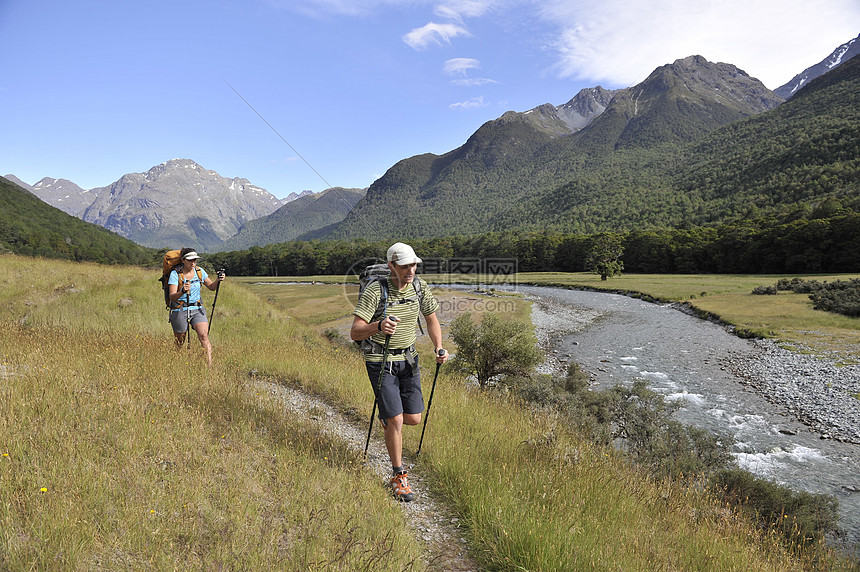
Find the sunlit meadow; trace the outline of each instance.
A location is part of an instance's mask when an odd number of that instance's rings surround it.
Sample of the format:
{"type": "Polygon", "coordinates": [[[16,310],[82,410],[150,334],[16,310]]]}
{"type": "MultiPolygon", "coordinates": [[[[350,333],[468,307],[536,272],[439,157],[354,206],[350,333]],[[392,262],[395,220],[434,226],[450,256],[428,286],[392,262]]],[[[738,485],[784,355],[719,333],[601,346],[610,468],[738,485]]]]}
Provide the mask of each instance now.
{"type": "MultiPolygon", "coordinates": [[[[0,570],[182,569],[273,570],[418,570],[426,568],[421,541],[405,528],[405,514],[355,452],[318,434],[309,420],[287,412],[265,385],[280,382],[322,397],[364,427],[371,395],[359,355],[338,335],[350,322],[350,298],[337,286],[271,286],[264,294],[229,279],[222,285],[213,321],[214,366],[208,369],[196,342],[178,351],[173,345],[156,271],[0,256],[0,570]]],[[[793,557],[770,535],[690,486],[649,481],[612,451],[594,447],[571,432],[554,415],[517,405],[501,394],[478,391],[443,366],[419,462],[414,455],[420,431],[405,432],[406,460],[426,475],[423,481],[451,505],[475,558],[492,570],[784,570],[831,567],[835,559],[793,557]]]]}

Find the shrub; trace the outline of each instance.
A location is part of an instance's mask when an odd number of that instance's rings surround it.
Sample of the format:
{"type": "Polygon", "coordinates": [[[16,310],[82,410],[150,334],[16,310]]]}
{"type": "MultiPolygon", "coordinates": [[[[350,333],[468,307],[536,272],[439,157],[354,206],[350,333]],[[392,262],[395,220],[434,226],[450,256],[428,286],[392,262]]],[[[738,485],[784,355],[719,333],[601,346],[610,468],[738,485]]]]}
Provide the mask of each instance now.
{"type": "Polygon", "coordinates": [[[615,386],[612,390],[618,397],[611,402],[614,406],[612,412],[613,436],[622,439],[624,448],[636,462],[648,468],[658,477],[677,477],[710,473],[727,467],[733,462],[728,450],[731,440],[698,428],[684,425],[670,416],[681,406],[676,402],[669,402],[661,395],[649,389],[644,381],[638,380],[631,387],[615,386]]]}
{"type": "Polygon", "coordinates": [[[476,376],[479,385],[482,389],[492,380],[504,376],[528,375],[543,357],[537,346],[537,341],[530,325],[523,322],[501,320],[493,313],[485,313],[480,324],[474,323],[471,313],[466,312],[457,317],[452,324],[451,336],[458,349],[457,353],[452,363],[456,369],[476,376]]]}
{"type": "Polygon", "coordinates": [[[778,292],[778,288],[775,286],[758,286],[753,289],[752,294],[757,295],[776,295],[778,292]]]}
{"type": "Polygon", "coordinates": [[[814,309],[828,311],[842,314],[850,317],[860,316],[860,279],[852,279],[849,281],[838,281],[826,284],[808,296],[812,300],[814,309]]]}
{"type": "Polygon", "coordinates": [[[739,469],[718,471],[713,477],[712,482],[716,490],[725,496],[726,500],[751,510],[763,525],[771,528],[785,538],[789,545],[801,546],[820,541],[826,535],[837,531],[838,501],[830,495],[794,491],[787,487],[758,477],[739,469]]]}

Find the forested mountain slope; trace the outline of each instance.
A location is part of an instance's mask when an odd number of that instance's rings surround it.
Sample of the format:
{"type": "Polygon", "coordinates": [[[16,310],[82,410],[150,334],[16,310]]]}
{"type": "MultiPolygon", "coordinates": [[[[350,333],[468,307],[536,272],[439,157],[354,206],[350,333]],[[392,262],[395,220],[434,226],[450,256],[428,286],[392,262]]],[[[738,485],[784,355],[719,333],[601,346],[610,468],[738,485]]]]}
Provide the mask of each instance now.
{"type": "Polygon", "coordinates": [[[0,252],[83,261],[119,264],[148,264],[155,260],[154,251],[134,243],[100,226],[83,221],[47,204],[25,189],[0,176],[0,252]]]}
{"type": "MultiPolygon", "coordinates": [[[[692,56],[658,68],[640,85],[609,93],[605,110],[589,117],[583,129],[574,129],[560,108],[544,105],[524,113],[510,112],[478,129],[462,147],[441,156],[425,154],[400,161],[370,187],[366,197],[343,222],[327,232],[306,235],[302,238],[403,237],[428,237],[543,226],[548,217],[559,229],[581,231],[611,230],[619,223],[618,217],[592,217],[594,211],[616,203],[631,192],[638,221],[622,215],[626,226],[643,223],[660,227],[678,219],[677,209],[662,207],[649,214],[641,203],[650,203],[654,193],[666,193],[671,187],[665,169],[672,166],[680,149],[723,125],[775,108],[783,100],[733,65],[709,62],[700,56],[692,56]],[[567,220],[567,215],[573,215],[579,220],[567,220]]],[[[582,96],[596,93],[591,90],[583,90],[582,96]]]]}
{"type": "Polygon", "coordinates": [[[269,244],[290,241],[305,233],[340,222],[366,193],[366,189],[350,189],[334,187],[317,194],[307,194],[287,203],[272,214],[249,221],[242,226],[236,235],[228,239],[212,250],[221,251],[245,249],[255,245],[261,246],[269,244]]]}

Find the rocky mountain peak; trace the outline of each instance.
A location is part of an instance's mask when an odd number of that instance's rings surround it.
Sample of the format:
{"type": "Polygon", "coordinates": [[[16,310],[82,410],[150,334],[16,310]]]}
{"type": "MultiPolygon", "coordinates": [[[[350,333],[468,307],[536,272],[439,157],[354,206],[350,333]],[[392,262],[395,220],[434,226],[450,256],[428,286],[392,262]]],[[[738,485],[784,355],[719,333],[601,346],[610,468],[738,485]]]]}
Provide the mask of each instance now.
{"type": "Polygon", "coordinates": [[[790,81],[774,90],[777,94],[786,99],[790,98],[797,93],[797,91],[814,79],[847,61],[860,53],[860,35],[857,37],[839,46],[826,58],[793,77],[790,81]]]}
{"type": "Polygon", "coordinates": [[[560,115],[573,132],[585,127],[596,117],[605,111],[612,99],[619,90],[607,90],[599,85],[595,87],[580,90],[571,100],[557,108],[560,115]]]}
{"type": "Polygon", "coordinates": [[[82,215],[84,220],[98,224],[146,246],[157,247],[191,246],[204,250],[214,247],[235,234],[245,222],[270,214],[282,205],[280,201],[264,189],[251,184],[247,179],[239,178],[228,179],[187,159],[174,159],[155,166],[144,173],[133,173],[125,175],[108,187],[93,190],[98,196],[82,215]]]}
{"type": "Polygon", "coordinates": [[[57,179],[49,177],[44,177],[32,186],[22,182],[10,174],[6,178],[28,190],[45,202],[73,216],[80,216],[84,211],[95,199],[95,195],[89,191],[82,188],[73,182],[66,179],[57,179]]]}

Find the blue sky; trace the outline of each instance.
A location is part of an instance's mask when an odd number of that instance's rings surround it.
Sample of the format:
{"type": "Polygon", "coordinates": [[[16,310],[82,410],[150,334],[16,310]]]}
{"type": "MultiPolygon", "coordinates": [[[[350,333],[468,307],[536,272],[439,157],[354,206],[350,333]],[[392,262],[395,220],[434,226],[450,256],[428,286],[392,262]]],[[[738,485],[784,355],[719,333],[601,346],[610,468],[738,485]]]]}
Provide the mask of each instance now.
{"type": "Polygon", "coordinates": [[[330,186],[367,187],[400,159],[427,152],[441,154],[462,145],[479,126],[509,110],[524,111],[545,103],[561,105],[585,87],[621,88],[641,82],[656,67],[690,55],[735,64],[773,90],[860,33],[860,3],[855,0],[603,0],[599,2],[576,0],[0,0],[0,175],[12,173],[31,185],[43,177],[67,178],[86,189],[109,185],[128,172],[142,172],[172,158],[188,158],[226,177],[242,177],[280,197],[307,189],[318,192],[330,186]]]}

